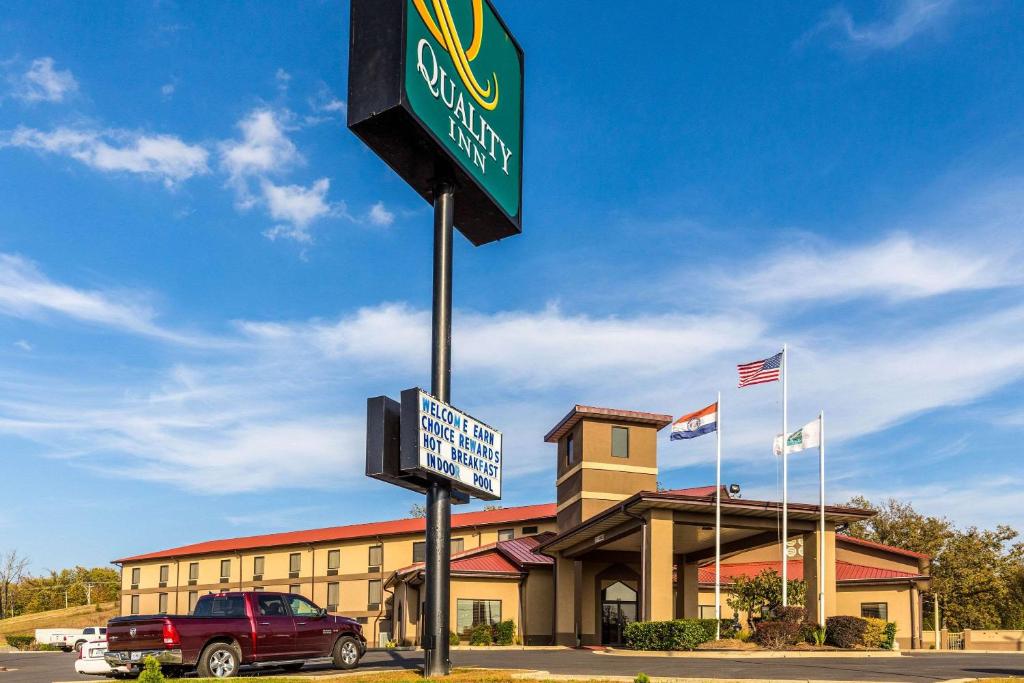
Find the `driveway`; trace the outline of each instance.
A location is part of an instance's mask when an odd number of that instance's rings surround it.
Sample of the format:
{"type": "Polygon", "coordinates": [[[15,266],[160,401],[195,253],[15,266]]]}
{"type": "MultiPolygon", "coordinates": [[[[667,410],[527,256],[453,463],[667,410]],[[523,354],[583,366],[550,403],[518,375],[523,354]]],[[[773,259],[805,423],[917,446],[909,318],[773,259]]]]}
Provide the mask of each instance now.
{"type": "MultiPolygon", "coordinates": [[[[600,655],[587,651],[533,651],[510,650],[501,652],[456,651],[452,653],[453,665],[493,668],[546,670],[556,674],[617,675],[633,676],[641,671],[653,676],[705,678],[797,680],[818,679],[826,680],[899,681],[922,683],[958,678],[1024,676],[1024,654],[915,654],[899,658],[793,659],[703,659],[623,657],[600,655]]],[[[59,653],[0,653],[0,666],[15,670],[0,673],[0,683],[50,683],[54,681],[89,680],[100,682],[107,679],[74,674],[74,655],[59,653]]],[[[422,652],[371,652],[363,659],[363,668],[399,667],[412,669],[422,665],[422,652]]],[[[329,662],[309,664],[301,673],[309,675],[331,672],[329,662]]],[[[279,671],[263,670],[249,675],[272,675],[279,671]]]]}

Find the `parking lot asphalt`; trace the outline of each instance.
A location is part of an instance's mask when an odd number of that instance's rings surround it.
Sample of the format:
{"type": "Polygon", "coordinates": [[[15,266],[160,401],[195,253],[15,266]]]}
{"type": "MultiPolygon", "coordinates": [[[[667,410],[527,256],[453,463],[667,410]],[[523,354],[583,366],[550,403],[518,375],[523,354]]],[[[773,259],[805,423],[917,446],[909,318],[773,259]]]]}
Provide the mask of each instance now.
{"type": "MultiPolygon", "coordinates": [[[[553,651],[508,650],[499,652],[457,651],[452,653],[453,665],[506,669],[544,670],[555,674],[612,675],[634,676],[641,671],[651,676],[702,678],[796,680],[891,681],[924,683],[960,678],[1024,676],[1024,654],[973,654],[969,653],[947,654],[921,653],[895,658],[779,659],[704,659],[606,656],[583,650],[553,651]]],[[[0,671],[0,683],[51,683],[55,681],[87,680],[102,681],[101,677],[76,675],[74,671],[74,655],[59,653],[0,653],[0,667],[7,667],[8,671],[0,671]]],[[[387,668],[416,668],[422,665],[422,652],[368,652],[361,665],[364,669],[387,668]]],[[[329,661],[309,663],[298,675],[313,675],[331,673],[329,661]]],[[[243,675],[256,677],[278,674],[274,669],[243,671],[243,675]]]]}

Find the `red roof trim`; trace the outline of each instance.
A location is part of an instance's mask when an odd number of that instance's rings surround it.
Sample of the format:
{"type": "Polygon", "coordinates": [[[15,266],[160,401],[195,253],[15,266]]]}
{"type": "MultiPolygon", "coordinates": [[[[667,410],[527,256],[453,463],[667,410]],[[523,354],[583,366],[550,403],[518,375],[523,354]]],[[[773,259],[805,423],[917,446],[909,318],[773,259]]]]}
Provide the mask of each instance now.
{"type": "MultiPolygon", "coordinates": [[[[425,533],[425,518],[408,518],[404,519],[333,527],[208,541],[155,552],[122,558],[113,562],[119,564],[146,560],[228,552],[278,546],[300,545],[372,537],[425,533]]],[[[544,504],[453,514],[451,518],[452,529],[460,529],[483,525],[514,523],[544,519],[554,519],[556,515],[556,504],[544,504]]]]}
{"type": "Polygon", "coordinates": [[[843,542],[886,551],[911,557],[922,559],[931,559],[930,555],[925,554],[867,540],[842,534],[837,534],[836,538],[837,542],[843,542]]]}
{"type": "MultiPolygon", "coordinates": [[[[857,564],[841,561],[835,561],[836,582],[909,580],[923,578],[921,574],[857,564]]],[[[781,568],[781,561],[765,561],[763,562],[735,563],[725,563],[721,564],[723,584],[731,584],[737,576],[755,576],[762,571],[769,569],[779,572],[781,568]]],[[[714,584],[714,565],[705,565],[698,568],[698,581],[702,584],[714,584]]],[[[803,560],[789,560],[788,565],[788,573],[791,579],[804,579],[803,560]]]]}

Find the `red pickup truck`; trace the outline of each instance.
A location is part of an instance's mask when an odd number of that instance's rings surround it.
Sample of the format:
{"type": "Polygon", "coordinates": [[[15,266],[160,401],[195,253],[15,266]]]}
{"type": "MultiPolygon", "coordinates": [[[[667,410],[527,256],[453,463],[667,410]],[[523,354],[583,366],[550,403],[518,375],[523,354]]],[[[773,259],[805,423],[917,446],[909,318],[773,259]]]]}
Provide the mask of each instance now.
{"type": "Polygon", "coordinates": [[[310,659],[331,657],[336,668],[350,669],[356,666],[365,652],[366,642],[360,625],[353,619],[331,615],[300,595],[270,592],[225,592],[201,596],[190,616],[161,615],[117,617],[109,621],[107,629],[108,648],[105,658],[113,669],[139,670],[146,658],[151,656],[161,663],[163,669],[175,674],[196,668],[200,676],[222,678],[237,676],[241,665],[271,665],[295,671],[310,659]]]}

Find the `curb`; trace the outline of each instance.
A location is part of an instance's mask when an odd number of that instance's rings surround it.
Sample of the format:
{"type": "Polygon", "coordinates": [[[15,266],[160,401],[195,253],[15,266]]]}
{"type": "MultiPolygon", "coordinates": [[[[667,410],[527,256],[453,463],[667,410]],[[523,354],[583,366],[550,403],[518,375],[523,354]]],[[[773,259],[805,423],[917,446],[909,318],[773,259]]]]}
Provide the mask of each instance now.
{"type": "MultiPolygon", "coordinates": [[[[852,681],[813,679],[758,679],[746,678],[742,679],[722,678],[707,678],[658,677],[650,676],[651,683],[863,683],[863,681],[852,681]]],[[[614,683],[631,683],[636,679],[632,676],[599,675],[553,674],[547,671],[527,671],[511,674],[512,679],[527,679],[536,678],[547,681],[606,681],[614,683]]],[[[889,683],[880,681],[874,681],[871,683],[889,683]]]]}
{"type": "Polygon", "coordinates": [[[497,646],[463,646],[450,646],[450,651],[480,651],[491,652],[514,651],[560,651],[573,649],[566,646],[533,646],[519,645],[497,646]]]}
{"type": "Polygon", "coordinates": [[[630,657],[688,658],[703,659],[805,659],[898,658],[904,655],[899,651],[827,651],[823,652],[805,651],[751,651],[747,650],[727,651],[702,650],[688,651],[644,651],[618,650],[610,648],[604,651],[595,651],[595,654],[607,656],[630,657]]]}

